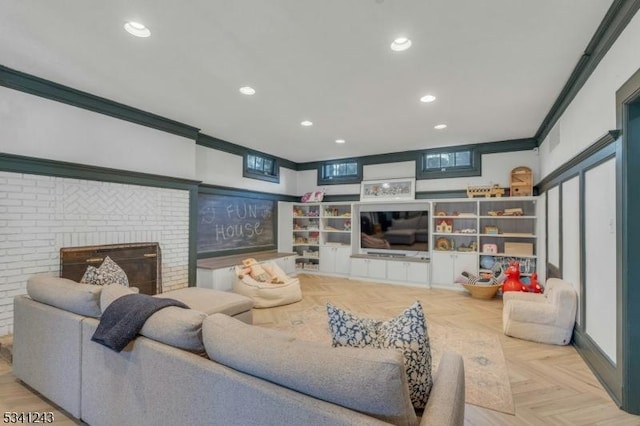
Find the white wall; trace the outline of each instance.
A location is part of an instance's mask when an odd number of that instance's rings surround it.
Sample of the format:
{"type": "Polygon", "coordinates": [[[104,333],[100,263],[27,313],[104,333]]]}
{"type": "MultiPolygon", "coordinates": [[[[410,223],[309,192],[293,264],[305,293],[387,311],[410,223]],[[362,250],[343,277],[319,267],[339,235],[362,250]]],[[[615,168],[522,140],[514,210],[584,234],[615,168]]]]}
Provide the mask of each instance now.
{"type": "Polygon", "coordinates": [[[298,195],[298,192],[296,171],[282,167],[280,169],[280,183],[274,183],[243,177],[243,157],[238,155],[228,153],[212,149],[202,146],[196,146],[196,179],[201,181],[206,184],[232,187],[256,191],[280,194],[293,195],[298,195]]]}
{"type": "Polygon", "coordinates": [[[576,319],[579,325],[580,322],[581,279],[580,261],[581,257],[580,234],[580,206],[579,177],[575,177],[562,184],[562,265],[563,279],[572,284],[578,295],[578,307],[576,315],[576,319]]]}
{"type": "Polygon", "coordinates": [[[640,42],[640,13],[637,13],[605,56],[556,124],[551,134],[555,132],[559,133],[560,144],[551,151],[549,136],[545,139],[540,148],[541,158],[541,172],[543,178],[569,160],[578,153],[585,149],[610,130],[616,129],[615,93],[640,67],[640,55],[638,54],[640,42]]]}
{"type": "Polygon", "coordinates": [[[65,104],[0,86],[0,152],[140,172],[191,179],[195,178],[195,141],[185,138],[65,104]]]}
{"type": "Polygon", "coordinates": [[[162,258],[162,285],[164,291],[188,286],[189,191],[167,189],[5,172],[0,173],[0,336],[11,332],[13,323],[13,296],[26,293],[26,281],[32,274],[45,273],[55,276],[59,275],[59,250],[63,247],[140,242],[160,242],[162,258]]]}

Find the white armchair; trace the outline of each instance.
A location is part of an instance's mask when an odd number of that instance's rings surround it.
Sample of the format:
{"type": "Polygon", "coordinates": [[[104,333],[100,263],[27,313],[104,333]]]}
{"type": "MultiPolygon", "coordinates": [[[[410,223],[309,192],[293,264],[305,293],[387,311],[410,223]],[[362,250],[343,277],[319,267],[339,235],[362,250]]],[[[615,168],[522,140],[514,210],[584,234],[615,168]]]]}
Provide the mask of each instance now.
{"type": "Polygon", "coordinates": [[[570,343],[575,323],[577,304],[577,295],[572,285],[560,279],[551,278],[546,281],[544,294],[540,294],[516,292],[506,292],[503,296],[503,330],[506,335],[536,342],[560,345],[566,345],[570,343]]]}

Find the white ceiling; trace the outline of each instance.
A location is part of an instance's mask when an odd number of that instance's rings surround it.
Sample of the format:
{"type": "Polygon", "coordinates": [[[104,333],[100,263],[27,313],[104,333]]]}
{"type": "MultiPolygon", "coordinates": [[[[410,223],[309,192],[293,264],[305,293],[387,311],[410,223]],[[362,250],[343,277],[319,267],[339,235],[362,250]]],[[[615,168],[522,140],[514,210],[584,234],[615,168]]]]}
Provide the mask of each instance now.
{"type": "Polygon", "coordinates": [[[210,136],[300,162],[454,145],[533,137],[613,0],[267,0],[193,0],[189,1],[116,0],[104,1],[72,0],[3,0],[0,9],[0,64],[197,127],[210,136]],[[129,20],[141,21],[153,32],[149,39],[134,38],[123,30],[123,24],[129,20]],[[410,37],[414,46],[404,53],[393,52],[388,48],[393,38],[403,35],[410,37]],[[242,96],[237,89],[248,84],[258,91],[253,97],[242,96]],[[419,102],[420,96],[429,93],[439,98],[429,105],[419,102]],[[303,119],[314,121],[312,128],[299,126],[303,119]],[[439,122],[449,125],[444,131],[433,130],[439,122]],[[348,140],[343,146],[334,143],[336,137],[348,140]]]}

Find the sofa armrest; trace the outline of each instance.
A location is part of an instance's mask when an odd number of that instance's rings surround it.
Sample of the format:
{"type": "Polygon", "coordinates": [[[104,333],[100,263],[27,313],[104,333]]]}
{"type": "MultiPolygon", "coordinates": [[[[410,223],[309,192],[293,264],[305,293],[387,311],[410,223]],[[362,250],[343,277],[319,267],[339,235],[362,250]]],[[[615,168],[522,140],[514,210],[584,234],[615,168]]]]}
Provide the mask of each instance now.
{"type": "Polygon", "coordinates": [[[421,426],[438,425],[438,426],[445,425],[456,426],[464,424],[465,399],[465,388],[464,365],[462,357],[458,354],[454,352],[443,352],[437,371],[433,379],[433,384],[429,398],[420,423],[421,426]]]}
{"type": "Polygon", "coordinates": [[[530,323],[541,324],[554,325],[557,319],[556,310],[556,306],[551,304],[531,303],[519,300],[510,300],[503,306],[504,312],[503,318],[511,320],[530,323]]]}
{"type": "Polygon", "coordinates": [[[503,300],[506,304],[506,302],[512,300],[521,300],[530,302],[545,303],[547,302],[547,298],[543,295],[538,293],[532,293],[516,291],[509,291],[503,293],[503,300]]]}

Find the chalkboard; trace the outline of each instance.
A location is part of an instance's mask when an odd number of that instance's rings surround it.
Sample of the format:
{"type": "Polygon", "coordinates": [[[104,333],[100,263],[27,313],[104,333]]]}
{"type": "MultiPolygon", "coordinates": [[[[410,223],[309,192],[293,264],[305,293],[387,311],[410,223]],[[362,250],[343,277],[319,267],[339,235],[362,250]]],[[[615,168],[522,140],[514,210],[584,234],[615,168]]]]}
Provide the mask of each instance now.
{"type": "Polygon", "coordinates": [[[276,202],[271,200],[238,196],[219,195],[200,193],[198,197],[198,236],[197,249],[198,253],[208,253],[248,249],[267,249],[275,247],[275,222],[276,202]]]}

